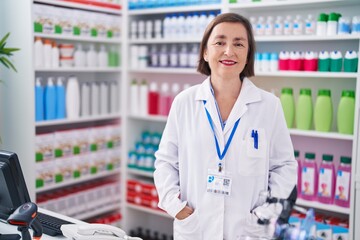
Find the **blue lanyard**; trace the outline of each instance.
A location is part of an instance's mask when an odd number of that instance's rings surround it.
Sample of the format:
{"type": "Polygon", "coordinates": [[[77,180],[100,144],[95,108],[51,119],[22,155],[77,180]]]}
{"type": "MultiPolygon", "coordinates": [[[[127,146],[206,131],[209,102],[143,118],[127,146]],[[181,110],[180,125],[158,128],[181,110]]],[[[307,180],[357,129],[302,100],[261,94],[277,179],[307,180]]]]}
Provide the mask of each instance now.
{"type": "MultiPolygon", "coordinates": [[[[232,140],[235,132],[237,128],[240,121],[240,118],[236,121],[231,133],[228,140],[225,145],[225,147],[222,153],[221,154],[219,145],[215,132],[213,121],[208,111],[205,106],[204,106],[207,116],[209,123],[213,132],[216,145],[217,153],[220,160],[222,160],[227,152],[227,151],[232,140]]],[[[221,165],[218,166],[220,167],[219,169],[221,172],[221,165]]],[[[204,105],[205,105],[206,101],[204,101],[204,105]]]]}

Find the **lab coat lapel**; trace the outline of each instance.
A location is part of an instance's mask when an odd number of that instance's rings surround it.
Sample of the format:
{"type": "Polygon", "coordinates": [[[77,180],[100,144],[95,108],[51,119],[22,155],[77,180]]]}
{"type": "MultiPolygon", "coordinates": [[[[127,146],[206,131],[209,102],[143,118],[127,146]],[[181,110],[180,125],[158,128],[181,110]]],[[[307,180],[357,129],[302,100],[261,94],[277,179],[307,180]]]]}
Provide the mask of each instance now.
{"type": "MultiPolygon", "coordinates": [[[[248,104],[255,102],[261,101],[261,96],[260,91],[248,78],[244,78],[239,96],[232,109],[224,129],[224,134],[226,134],[230,129],[231,131],[236,121],[243,116],[246,112],[248,108],[248,104]]],[[[241,119],[239,124],[241,125],[241,119]]]]}

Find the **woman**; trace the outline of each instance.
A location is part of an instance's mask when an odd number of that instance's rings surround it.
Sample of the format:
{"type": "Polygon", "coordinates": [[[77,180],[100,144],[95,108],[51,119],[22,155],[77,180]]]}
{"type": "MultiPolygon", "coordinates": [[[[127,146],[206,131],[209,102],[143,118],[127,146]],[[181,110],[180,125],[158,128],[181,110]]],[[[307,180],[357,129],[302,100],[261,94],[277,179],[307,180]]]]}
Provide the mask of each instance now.
{"type": "Polygon", "coordinates": [[[211,240],[224,239],[228,240],[239,239],[244,233],[244,225],[251,216],[251,210],[260,205],[259,194],[264,191],[270,191],[273,197],[287,198],[295,186],[297,178],[297,164],[294,158],[292,145],[280,102],[275,96],[256,87],[248,78],[254,75],[254,61],[255,45],[250,23],[243,17],[233,13],[220,14],[211,22],[205,31],[200,48],[198,71],[208,77],[202,84],[194,86],[180,93],[174,100],[156,157],[154,179],[159,195],[159,206],[175,218],[174,225],[174,239],[202,239],[211,240]]]}

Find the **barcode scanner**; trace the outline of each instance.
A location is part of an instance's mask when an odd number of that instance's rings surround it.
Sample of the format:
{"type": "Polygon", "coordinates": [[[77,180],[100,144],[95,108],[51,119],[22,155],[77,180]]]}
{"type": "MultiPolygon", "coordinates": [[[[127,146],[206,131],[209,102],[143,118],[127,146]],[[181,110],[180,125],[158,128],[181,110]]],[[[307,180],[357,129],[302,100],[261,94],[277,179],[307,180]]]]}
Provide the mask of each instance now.
{"type": "Polygon", "coordinates": [[[36,218],[38,213],[37,211],[38,209],[36,204],[31,202],[29,202],[24,204],[19,207],[8,217],[7,222],[12,225],[18,226],[18,231],[20,231],[22,236],[22,240],[31,240],[31,238],[30,234],[28,230],[30,227],[33,231],[33,240],[38,240],[41,238],[42,234],[42,227],[40,223],[36,218]]]}

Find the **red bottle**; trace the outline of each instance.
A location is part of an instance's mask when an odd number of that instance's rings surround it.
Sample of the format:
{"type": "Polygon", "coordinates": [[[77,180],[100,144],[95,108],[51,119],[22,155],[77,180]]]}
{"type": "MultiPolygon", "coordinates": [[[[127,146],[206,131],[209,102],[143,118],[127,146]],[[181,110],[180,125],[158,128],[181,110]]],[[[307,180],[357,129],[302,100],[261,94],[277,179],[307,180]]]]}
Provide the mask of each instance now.
{"type": "Polygon", "coordinates": [[[148,98],[148,113],[152,115],[156,115],[159,114],[159,98],[160,96],[157,85],[155,82],[152,82],[149,87],[148,98]]]}

